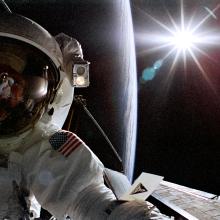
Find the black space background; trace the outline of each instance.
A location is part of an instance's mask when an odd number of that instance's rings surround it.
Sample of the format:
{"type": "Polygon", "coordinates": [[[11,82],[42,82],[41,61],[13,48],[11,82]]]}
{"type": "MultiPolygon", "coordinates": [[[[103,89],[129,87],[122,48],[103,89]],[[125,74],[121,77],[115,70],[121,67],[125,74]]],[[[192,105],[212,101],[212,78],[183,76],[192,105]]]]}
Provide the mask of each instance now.
{"type": "MultiPolygon", "coordinates": [[[[164,65],[154,79],[144,85],[139,87],[138,94],[139,105],[138,108],[138,125],[137,152],[135,173],[135,177],[144,171],[165,176],[166,180],[210,192],[220,194],[220,179],[219,175],[220,159],[220,102],[219,98],[220,78],[219,66],[216,63],[214,66],[204,60],[204,64],[210,68],[209,76],[215,88],[215,92],[212,91],[193,63],[189,62],[189,67],[185,75],[181,63],[177,67],[169,87],[165,86],[166,74],[169,70],[168,65],[164,65]]],[[[43,26],[53,34],[61,32],[71,35],[80,40],[84,50],[84,54],[93,64],[93,72],[97,65],[106,61],[104,60],[110,60],[114,49],[111,44],[104,40],[108,37],[109,29],[103,36],[99,43],[96,44],[98,34],[108,29],[109,20],[115,20],[111,13],[111,6],[102,8],[103,2],[94,0],[80,1],[21,1],[13,1],[8,0],[7,2],[11,10],[31,18],[43,26]],[[103,50],[109,50],[109,57],[103,57],[103,50]],[[105,18],[101,25],[98,23],[105,18]]],[[[108,128],[117,123],[117,113],[111,115],[110,124],[103,122],[106,118],[110,117],[108,111],[113,106],[106,106],[104,101],[100,101],[99,107],[94,104],[101,98],[98,90],[90,96],[90,90],[84,90],[83,92],[88,99],[89,105],[93,109],[102,125],[110,137],[114,145],[118,146],[119,153],[123,151],[120,147],[120,130],[108,128]]],[[[163,19],[164,15],[161,11],[161,3],[165,4],[165,1],[155,0],[148,1],[138,0],[132,0],[132,8],[135,33],[141,32],[144,28],[150,31],[156,28],[151,26],[148,18],[144,15],[143,10],[147,10],[163,19]]],[[[160,55],[159,52],[149,56],[143,56],[142,51],[148,46],[138,42],[136,37],[137,64],[138,70],[138,79],[142,70],[147,66],[151,66],[160,55]]],[[[170,0],[166,0],[166,7],[175,15],[179,6],[178,1],[170,0]]],[[[103,146],[101,138],[94,129],[91,124],[87,123],[88,128],[95,144],[95,138],[103,146]]],[[[198,5],[207,3],[214,4],[217,1],[191,1],[189,8],[192,12],[198,5]]],[[[93,83],[93,91],[99,88],[99,83],[93,83]]],[[[96,82],[102,77],[98,75],[93,81],[96,82]]],[[[98,156],[103,157],[103,151],[97,152],[98,156]]],[[[108,161],[111,164],[111,157],[106,153],[104,157],[110,157],[108,161]]],[[[109,83],[105,82],[107,86],[112,87],[109,83]]],[[[216,51],[212,53],[218,54],[216,51]]]]}
{"type": "MultiPolygon", "coordinates": [[[[189,57],[187,63],[187,71],[184,72],[182,61],[177,62],[175,71],[171,75],[169,83],[167,83],[167,77],[170,67],[169,62],[164,63],[160,70],[154,79],[139,87],[138,95],[139,99],[137,155],[136,166],[136,174],[143,170],[165,176],[166,180],[210,192],[220,194],[219,186],[220,184],[219,169],[220,161],[220,98],[219,89],[220,85],[219,46],[208,50],[211,55],[215,58],[216,62],[212,62],[204,57],[200,56],[199,60],[205,69],[212,86],[208,84],[195,64],[189,57]]],[[[180,11],[180,1],[174,1],[170,0],[166,1],[143,1],[139,0],[132,3],[136,42],[137,62],[139,77],[141,72],[144,68],[152,66],[154,62],[162,57],[161,51],[150,54],[143,53],[151,46],[139,40],[139,34],[146,32],[156,32],[165,31],[149,19],[145,12],[147,12],[164,23],[166,24],[167,20],[166,8],[178,23],[180,11]]],[[[185,15],[189,17],[194,13],[204,17],[207,13],[204,9],[205,6],[212,8],[217,5],[218,1],[183,1],[185,8],[185,15]]],[[[206,22],[206,27],[212,28],[219,32],[220,27],[218,19],[212,19],[206,22]]],[[[219,16],[219,10],[215,14],[219,16]]]]}

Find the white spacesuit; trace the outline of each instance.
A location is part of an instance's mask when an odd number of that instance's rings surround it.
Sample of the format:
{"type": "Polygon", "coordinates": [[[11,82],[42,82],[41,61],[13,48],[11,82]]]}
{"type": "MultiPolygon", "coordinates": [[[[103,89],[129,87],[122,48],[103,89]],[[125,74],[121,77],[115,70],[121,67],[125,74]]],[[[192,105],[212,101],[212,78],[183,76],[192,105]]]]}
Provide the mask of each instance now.
{"type": "MultiPolygon", "coordinates": [[[[0,14],[0,134],[0,219],[8,220],[35,219],[39,218],[41,206],[48,211],[58,219],[93,220],[154,219],[167,219],[142,202],[126,202],[117,201],[113,193],[105,185],[103,179],[103,165],[80,138],[68,131],[60,130],[70,107],[73,97],[72,73],[73,69],[73,57],[82,57],[82,51],[78,42],[62,34],[57,37],[57,41],[45,30],[37,24],[27,18],[9,13],[0,14]],[[4,89],[7,83],[7,93],[4,89]]],[[[81,77],[79,84],[85,83],[81,77]]]]}

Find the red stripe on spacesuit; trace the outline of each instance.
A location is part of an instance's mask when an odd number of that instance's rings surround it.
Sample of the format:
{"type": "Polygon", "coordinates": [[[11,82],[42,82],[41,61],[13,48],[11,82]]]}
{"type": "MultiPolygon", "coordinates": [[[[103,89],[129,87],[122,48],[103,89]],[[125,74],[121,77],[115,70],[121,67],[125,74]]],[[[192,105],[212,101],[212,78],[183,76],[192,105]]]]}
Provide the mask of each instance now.
{"type": "Polygon", "coordinates": [[[72,138],[70,142],[63,145],[63,147],[59,150],[61,153],[65,153],[66,151],[80,141],[77,140],[79,139],[73,138],[75,139],[72,138]]]}
{"type": "Polygon", "coordinates": [[[79,147],[82,143],[79,141],[80,142],[76,143],[68,149],[69,150],[65,152],[64,155],[64,156],[68,157],[75,149],[79,147]]]}
{"type": "Polygon", "coordinates": [[[78,147],[82,144],[82,141],[72,133],[68,133],[68,139],[64,145],[58,150],[60,152],[65,156],[67,157],[68,156],[78,147]]]}

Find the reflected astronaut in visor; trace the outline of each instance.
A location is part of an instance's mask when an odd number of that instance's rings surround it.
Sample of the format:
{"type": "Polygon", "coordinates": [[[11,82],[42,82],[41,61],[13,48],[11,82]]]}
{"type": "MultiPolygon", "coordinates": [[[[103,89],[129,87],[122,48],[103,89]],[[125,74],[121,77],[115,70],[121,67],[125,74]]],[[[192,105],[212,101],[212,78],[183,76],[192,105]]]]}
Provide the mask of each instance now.
{"type": "MultiPolygon", "coordinates": [[[[2,72],[0,75],[0,107],[1,105],[0,112],[0,120],[1,122],[5,120],[9,115],[10,114],[10,110],[15,108],[18,104],[22,102],[23,98],[24,87],[23,83],[24,81],[23,80],[19,80],[19,84],[16,79],[16,81],[10,76],[9,76],[7,72],[2,72]],[[20,83],[21,81],[21,85],[20,83]]],[[[0,68],[0,69],[4,69],[2,68],[0,68]]]]}
{"type": "Polygon", "coordinates": [[[44,110],[44,104],[48,98],[50,90],[48,81],[53,82],[53,74],[48,74],[52,69],[50,62],[45,59],[46,57],[34,48],[26,44],[14,39],[13,40],[5,37],[0,37],[0,45],[1,49],[0,54],[0,120],[1,125],[0,128],[1,135],[6,135],[18,134],[27,129],[27,125],[34,124],[41,116],[44,110]]]}
{"type": "Polygon", "coordinates": [[[23,17],[9,13],[0,14],[0,219],[24,220],[29,219],[40,219],[40,206],[47,210],[59,220],[65,219],[80,220],[103,220],[168,219],[144,203],[138,202],[117,201],[111,190],[106,187],[103,178],[104,167],[100,161],[79,137],[73,133],[61,129],[67,115],[73,99],[74,86],[79,82],[79,86],[88,85],[87,75],[84,76],[88,67],[87,62],[83,60],[82,51],[79,43],[74,39],[63,34],[58,35],[55,40],[47,31],[32,21],[23,17]],[[77,60],[80,68],[80,80],[76,81],[78,74],[73,71],[74,60],[77,60]],[[83,65],[85,71],[81,72],[83,65]]]}

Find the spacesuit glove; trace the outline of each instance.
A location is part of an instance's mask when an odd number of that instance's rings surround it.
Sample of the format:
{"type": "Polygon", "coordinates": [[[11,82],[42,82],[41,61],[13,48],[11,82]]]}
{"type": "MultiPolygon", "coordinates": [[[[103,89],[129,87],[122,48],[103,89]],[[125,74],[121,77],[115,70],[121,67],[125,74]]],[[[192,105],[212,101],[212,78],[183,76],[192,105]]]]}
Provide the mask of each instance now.
{"type": "Polygon", "coordinates": [[[107,212],[110,214],[107,220],[152,220],[166,220],[170,219],[170,218],[160,213],[160,212],[156,207],[149,203],[140,201],[125,201],[120,203],[119,201],[113,201],[111,205],[109,211],[107,208],[107,212]]]}

